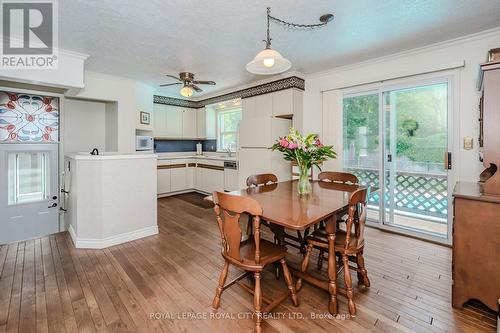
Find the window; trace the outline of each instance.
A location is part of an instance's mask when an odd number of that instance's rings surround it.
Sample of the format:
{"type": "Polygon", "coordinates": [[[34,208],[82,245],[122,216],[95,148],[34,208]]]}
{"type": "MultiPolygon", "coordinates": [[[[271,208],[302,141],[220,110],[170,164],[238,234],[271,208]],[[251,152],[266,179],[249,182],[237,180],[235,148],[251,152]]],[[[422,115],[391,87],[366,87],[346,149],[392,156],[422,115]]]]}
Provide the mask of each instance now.
{"type": "Polygon", "coordinates": [[[8,204],[10,205],[43,200],[47,198],[50,191],[49,180],[48,182],[49,172],[48,153],[44,152],[15,152],[8,154],[8,204]]]}
{"type": "Polygon", "coordinates": [[[229,110],[218,111],[217,116],[217,126],[218,130],[217,141],[218,150],[220,151],[229,149],[232,151],[236,151],[237,145],[238,128],[238,124],[242,117],[242,111],[240,107],[229,110]]]}

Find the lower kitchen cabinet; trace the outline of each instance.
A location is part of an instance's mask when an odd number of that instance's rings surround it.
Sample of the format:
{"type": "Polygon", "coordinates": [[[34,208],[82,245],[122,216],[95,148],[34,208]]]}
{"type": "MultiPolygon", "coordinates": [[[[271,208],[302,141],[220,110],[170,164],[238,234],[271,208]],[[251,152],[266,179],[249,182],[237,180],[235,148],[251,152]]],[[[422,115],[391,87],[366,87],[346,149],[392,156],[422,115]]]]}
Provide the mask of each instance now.
{"type": "Polygon", "coordinates": [[[182,191],[188,189],[187,182],[187,168],[185,163],[183,164],[172,164],[171,167],[171,192],[182,191]]]}
{"type": "Polygon", "coordinates": [[[158,167],[158,195],[173,194],[184,191],[194,190],[206,193],[211,193],[214,191],[224,191],[224,172],[223,161],[203,160],[198,161],[186,159],[186,160],[173,159],[171,160],[159,160],[158,167]]]}
{"type": "Polygon", "coordinates": [[[162,194],[171,192],[171,170],[169,165],[159,165],[157,171],[157,192],[158,194],[162,194]]]}

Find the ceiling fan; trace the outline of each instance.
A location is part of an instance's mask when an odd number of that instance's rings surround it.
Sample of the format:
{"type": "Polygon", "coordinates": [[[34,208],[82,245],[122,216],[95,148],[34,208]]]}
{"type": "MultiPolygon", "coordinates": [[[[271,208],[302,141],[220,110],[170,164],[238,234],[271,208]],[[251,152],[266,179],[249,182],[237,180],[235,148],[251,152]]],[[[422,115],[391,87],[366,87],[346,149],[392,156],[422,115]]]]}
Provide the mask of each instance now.
{"type": "Polygon", "coordinates": [[[177,82],[168,84],[163,84],[159,87],[164,87],[169,86],[183,84],[183,86],[180,90],[180,94],[185,97],[189,97],[193,95],[193,91],[199,92],[204,91],[196,85],[206,84],[207,85],[213,85],[217,84],[213,81],[194,80],[194,74],[189,72],[180,72],[178,77],[173,75],[166,75],[166,76],[177,80],[181,82],[177,82]]]}

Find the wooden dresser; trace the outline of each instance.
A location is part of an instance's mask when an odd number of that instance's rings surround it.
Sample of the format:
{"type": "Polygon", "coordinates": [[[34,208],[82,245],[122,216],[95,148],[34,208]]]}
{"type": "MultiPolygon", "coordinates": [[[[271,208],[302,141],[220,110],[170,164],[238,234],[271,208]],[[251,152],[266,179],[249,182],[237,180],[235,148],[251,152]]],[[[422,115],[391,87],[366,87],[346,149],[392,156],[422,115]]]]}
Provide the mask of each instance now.
{"type": "Polygon", "coordinates": [[[470,299],[477,299],[493,310],[497,310],[500,293],[500,196],[482,194],[480,184],[460,182],[455,185],[454,198],[453,252],[452,271],[453,276],[452,303],[453,307],[460,308],[470,299]]]}
{"type": "Polygon", "coordinates": [[[454,190],[453,259],[452,269],[453,277],[452,302],[453,306],[460,308],[470,299],[477,299],[493,310],[497,311],[497,304],[500,297],[500,151],[500,60],[480,65],[479,89],[482,93],[479,116],[480,132],[479,142],[480,158],[485,168],[479,177],[479,183],[457,183],[454,190]]]}

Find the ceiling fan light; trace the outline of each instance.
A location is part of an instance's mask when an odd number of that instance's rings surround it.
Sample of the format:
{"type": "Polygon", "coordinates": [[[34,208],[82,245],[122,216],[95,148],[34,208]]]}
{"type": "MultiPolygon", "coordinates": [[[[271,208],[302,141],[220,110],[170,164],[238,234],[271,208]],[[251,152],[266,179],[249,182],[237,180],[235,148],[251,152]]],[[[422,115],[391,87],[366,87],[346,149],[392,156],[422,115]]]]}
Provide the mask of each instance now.
{"type": "Polygon", "coordinates": [[[279,52],[270,48],[266,48],[257,54],[253,60],[246,65],[246,69],[251,73],[255,74],[264,75],[276,74],[284,72],[291,68],[291,62],[287,59],[282,56],[279,52]]]}
{"type": "Polygon", "coordinates": [[[186,85],[180,89],[180,94],[184,97],[191,97],[193,94],[193,89],[190,87],[186,85]]]}

